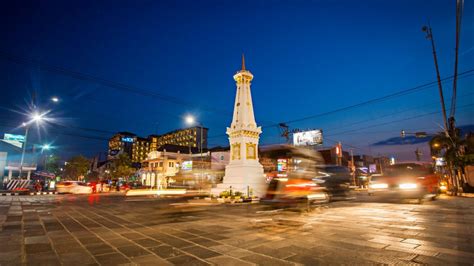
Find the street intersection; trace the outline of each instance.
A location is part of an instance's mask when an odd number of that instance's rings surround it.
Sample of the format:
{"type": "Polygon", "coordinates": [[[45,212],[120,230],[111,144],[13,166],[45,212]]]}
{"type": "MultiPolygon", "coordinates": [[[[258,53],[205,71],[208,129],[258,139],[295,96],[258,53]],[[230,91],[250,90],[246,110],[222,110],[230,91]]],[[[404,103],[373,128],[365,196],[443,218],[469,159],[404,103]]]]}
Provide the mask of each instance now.
{"type": "Polygon", "coordinates": [[[121,194],[103,195],[94,194],[81,196],[69,195],[7,196],[0,197],[0,243],[0,265],[185,265],[293,265],[297,264],[310,265],[344,264],[349,265],[396,264],[472,265],[474,261],[474,199],[444,196],[437,200],[421,204],[377,201],[360,193],[357,200],[334,202],[316,209],[308,213],[302,212],[269,209],[261,204],[209,204],[202,200],[188,200],[180,198],[125,197],[121,194]]]}

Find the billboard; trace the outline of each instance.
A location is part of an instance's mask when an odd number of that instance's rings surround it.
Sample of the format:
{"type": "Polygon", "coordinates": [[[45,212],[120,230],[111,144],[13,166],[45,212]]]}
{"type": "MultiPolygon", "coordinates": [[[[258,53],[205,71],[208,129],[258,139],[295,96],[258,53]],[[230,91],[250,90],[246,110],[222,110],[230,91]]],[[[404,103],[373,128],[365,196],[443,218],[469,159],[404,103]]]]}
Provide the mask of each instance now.
{"type": "Polygon", "coordinates": [[[323,143],[322,130],[309,130],[311,131],[306,131],[293,133],[293,144],[296,146],[303,146],[320,145],[323,143]]]}
{"type": "Polygon", "coordinates": [[[194,162],[190,161],[183,161],[181,165],[181,169],[186,171],[187,170],[192,170],[192,163],[194,162]]]}
{"type": "Polygon", "coordinates": [[[286,172],[287,170],[287,159],[278,159],[277,162],[277,168],[278,172],[286,172]]]}
{"type": "Polygon", "coordinates": [[[4,140],[16,141],[20,142],[24,142],[25,138],[25,136],[23,135],[17,135],[5,133],[4,136],[4,140]]]}

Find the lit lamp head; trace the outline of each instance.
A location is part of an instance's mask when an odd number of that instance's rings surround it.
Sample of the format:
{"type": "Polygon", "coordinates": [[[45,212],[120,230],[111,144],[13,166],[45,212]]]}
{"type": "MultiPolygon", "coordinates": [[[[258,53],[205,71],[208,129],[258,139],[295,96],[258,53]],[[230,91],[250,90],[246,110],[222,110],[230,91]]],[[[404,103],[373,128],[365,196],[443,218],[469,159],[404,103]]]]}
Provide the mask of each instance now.
{"type": "Polygon", "coordinates": [[[55,102],[55,103],[59,102],[59,98],[55,96],[54,95],[51,99],[51,101],[55,102]]]}
{"type": "Polygon", "coordinates": [[[195,123],[195,118],[193,116],[189,115],[185,117],[185,122],[189,125],[191,125],[195,123]]]}
{"type": "Polygon", "coordinates": [[[31,117],[32,117],[32,122],[40,123],[42,122],[44,118],[44,114],[41,114],[36,112],[34,113],[33,113],[31,117]]]}
{"type": "Polygon", "coordinates": [[[43,150],[48,150],[52,147],[48,144],[44,144],[42,147],[43,150]]]}

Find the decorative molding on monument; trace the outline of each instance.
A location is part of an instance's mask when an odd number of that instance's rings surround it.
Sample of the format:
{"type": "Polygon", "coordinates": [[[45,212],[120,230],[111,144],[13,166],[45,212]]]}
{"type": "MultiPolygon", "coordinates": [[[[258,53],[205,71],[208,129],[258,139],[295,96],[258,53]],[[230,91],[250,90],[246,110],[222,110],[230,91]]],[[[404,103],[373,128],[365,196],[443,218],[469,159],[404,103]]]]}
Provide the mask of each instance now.
{"type": "Polygon", "coordinates": [[[246,159],[254,160],[257,159],[257,148],[255,143],[246,143],[246,159]]]}
{"type": "Polygon", "coordinates": [[[240,152],[241,144],[239,143],[235,143],[231,145],[231,149],[232,153],[231,156],[231,160],[239,160],[241,159],[240,152]]]}
{"type": "Polygon", "coordinates": [[[261,133],[261,131],[245,130],[235,130],[237,131],[229,132],[228,130],[227,134],[230,135],[228,136],[233,138],[238,137],[245,137],[258,138],[261,133]]]}

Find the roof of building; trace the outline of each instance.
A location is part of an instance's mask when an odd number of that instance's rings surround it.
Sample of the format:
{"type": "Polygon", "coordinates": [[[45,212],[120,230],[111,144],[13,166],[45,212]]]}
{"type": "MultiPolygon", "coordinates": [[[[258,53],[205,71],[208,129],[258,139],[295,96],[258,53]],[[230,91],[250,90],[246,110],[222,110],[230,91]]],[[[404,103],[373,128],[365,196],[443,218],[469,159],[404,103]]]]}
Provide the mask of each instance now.
{"type": "Polygon", "coordinates": [[[214,152],[224,151],[228,151],[230,150],[230,146],[224,146],[226,147],[219,146],[215,146],[217,147],[210,148],[209,151],[214,152]]]}
{"type": "Polygon", "coordinates": [[[122,131],[123,132],[119,132],[115,135],[119,134],[120,135],[135,136],[137,135],[135,134],[130,132],[122,131]]]}
{"type": "MultiPolygon", "coordinates": [[[[165,150],[169,152],[177,152],[189,154],[189,153],[191,149],[191,153],[194,154],[199,153],[199,148],[193,147],[176,145],[172,144],[167,144],[160,146],[156,149],[159,151],[161,151],[165,150]]],[[[203,152],[207,152],[207,149],[203,148],[203,152]]]]}
{"type": "MultiPolygon", "coordinates": [[[[162,136],[176,133],[184,130],[198,128],[196,129],[200,129],[201,127],[201,126],[195,126],[191,127],[178,129],[164,133],[165,134],[156,135],[154,135],[159,137],[162,136]]],[[[208,128],[207,127],[203,127],[202,126],[203,130],[208,130],[208,128]]]]}

